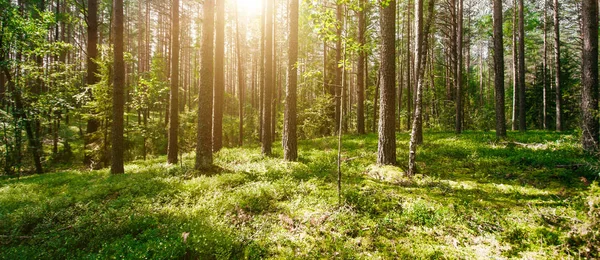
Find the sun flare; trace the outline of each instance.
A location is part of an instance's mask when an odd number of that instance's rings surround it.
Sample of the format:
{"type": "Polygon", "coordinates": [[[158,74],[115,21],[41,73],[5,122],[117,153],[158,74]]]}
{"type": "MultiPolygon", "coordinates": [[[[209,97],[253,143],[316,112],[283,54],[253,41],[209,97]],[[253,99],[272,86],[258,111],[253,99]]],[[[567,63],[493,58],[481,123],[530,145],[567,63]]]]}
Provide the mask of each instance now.
{"type": "Polygon", "coordinates": [[[262,0],[236,0],[238,7],[238,13],[250,16],[260,15],[261,11],[262,4],[262,0]]]}

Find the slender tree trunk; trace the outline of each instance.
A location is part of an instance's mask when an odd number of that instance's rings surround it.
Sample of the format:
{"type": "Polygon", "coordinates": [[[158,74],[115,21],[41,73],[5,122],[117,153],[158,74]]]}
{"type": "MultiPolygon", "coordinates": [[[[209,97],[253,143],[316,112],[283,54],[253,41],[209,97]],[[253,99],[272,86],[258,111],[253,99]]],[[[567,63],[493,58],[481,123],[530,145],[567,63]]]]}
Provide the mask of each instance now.
{"type": "Polygon", "coordinates": [[[547,0],[544,0],[543,9],[543,15],[544,19],[543,24],[543,53],[542,76],[543,89],[542,116],[542,123],[544,130],[548,130],[547,121],[547,93],[548,89],[547,84],[547,5],[547,0]]]}
{"type": "Polygon", "coordinates": [[[519,93],[519,79],[518,62],[519,56],[517,48],[517,22],[518,24],[517,15],[517,11],[518,9],[517,4],[517,0],[513,0],[513,18],[512,23],[513,21],[512,32],[512,57],[513,85],[512,114],[512,130],[518,130],[518,122],[519,114],[518,109],[519,109],[518,105],[519,93]]]}
{"type": "Polygon", "coordinates": [[[396,163],[395,109],[395,23],[396,5],[395,0],[391,0],[387,6],[381,6],[381,14],[380,18],[381,30],[381,86],[380,97],[381,101],[380,106],[378,156],[377,163],[381,165],[392,165],[396,163]]]}
{"type": "Polygon", "coordinates": [[[172,30],[171,34],[172,38],[171,43],[171,52],[170,50],[171,58],[170,60],[171,64],[171,77],[170,96],[169,123],[167,160],[169,164],[176,164],[178,161],[178,139],[179,117],[179,104],[178,100],[179,94],[179,51],[180,47],[179,34],[179,0],[173,0],[171,8],[172,10],[172,30]]]}
{"type": "Polygon", "coordinates": [[[599,135],[598,108],[598,4],[597,0],[582,0],[582,29],[583,41],[582,64],[582,145],[585,151],[592,152],[598,150],[599,135]]]}
{"type": "Polygon", "coordinates": [[[361,48],[358,53],[357,72],[356,92],[357,100],[357,133],[361,135],[366,133],[365,130],[365,111],[364,107],[365,93],[365,69],[366,57],[365,50],[361,49],[365,46],[366,16],[366,0],[360,0],[360,10],[358,13],[358,38],[359,44],[361,48]]]}
{"type": "MultiPolygon", "coordinates": [[[[406,65],[407,74],[406,75],[406,80],[407,102],[407,122],[406,129],[407,131],[411,129],[411,125],[412,123],[411,119],[412,107],[413,109],[412,103],[412,99],[411,90],[412,86],[411,79],[411,70],[412,58],[411,51],[408,51],[406,57],[407,58],[406,65]]],[[[411,50],[411,19],[411,0],[408,0],[407,7],[408,5],[407,12],[407,21],[406,25],[407,31],[407,50],[411,50]]]]}
{"type": "Polygon", "coordinates": [[[504,71],[504,57],[503,34],[502,25],[503,21],[502,14],[502,0],[494,0],[493,13],[494,39],[494,67],[495,73],[494,78],[495,100],[495,104],[496,134],[497,138],[502,138],[506,137],[505,107],[504,71]]]}
{"type": "Polygon", "coordinates": [[[124,152],[125,148],[124,137],[124,120],[125,90],[125,72],[123,52],[124,17],[123,12],[123,0],[113,0],[113,15],[114,44],[114,48],[113,52],[114,56],[113,95],[113,106],[112,111],[113,117],[111,137],[112,141],[111,164],[111,174],[120,174],[124,173],[124,152]]]}
{"type": "Polygon", "coordinates": [[[526,114],[525,79],[525,44],[524,37],[525,39],[524,24],[524,0],[519,0],[519,56],[519,119],[519,131],[526,131],[526,114]]]}
{"type": "Polygon", "coordinates": [[[223,136],[222,124],[223,120],[224,102],[225,80],[224,72],[225,42],[225,1],[221,0],[216,0],[216,14],[215,33],[216,37],[215,42],[214,67],[214,86],[213,109],[213,125],[212,134],[213,150],[214,152],[218,151],[222,148],[223,144],[222,138],[223,136]]]}
{"type": "Polygon", "coordinates": [[[289,28],[288,63],[287,85],[286,94],[284,121],[283,141],[284,159],[290,161],[296,161],[298,156],[297,147],[297,107],[297,73],[298,51],[299,4],[298,0],[290,0],[289,5],[289,28]]]}
{"type": "Polygon", "coordinates": [[[377,118],[378,110],[378,104],[380,87],[381,79],[381,67],[377,72],[377,76],[375,88],[375,92],[373,98],[373,115],[372,128],[372,132],[377,133],[377,125],[378,119],[377,118]]]}
{"type": "MultiPolygon", "coordinates": [[[[89,86],[96,84],[99,80],[97,75],[98,71],[98,67],[94,60],[97,59],[98,53],[97,47],[98,37],[98,20],[97,16],[98,8],[98,4],[97,0],[88,0],[87,25],[87,67],[86,83],[89,86]]],[[[89,167],[93,165],[92,147],[89,146],[97,140],[94,136],[99,127],[99,122],[93,115],[97,111],[91,111],[92,117],[87,121],[86,132],[84,139],[84,165],[89,167]]]]}
{"type": "Polygon", "coordinates": [[[434,0],[429,1],[428,12],[429,19],[423,29],[423,0],[417,0],[415,7],[415,30],[416,28],[415,41],[416,44],[415,49],[416,64],[415,68],[416,72],[416,101],[414,123],[413,121],[409,149],[409,155],[408,170],[407,174],[410,176],[416,174],[416,158],[417,146],[423,143],[422,131],[423,97],[423,86],[425,79],[425,69],[427,65],[428,37],[431,25],[434,18],[433,14],[435,2],[434,0]]]}
{"type": "Polygon", "coordinates": [[[462,133],[463,113],[463,107],[462,100],[463,92],[462,88],[463,80],[463,0],[458,0],[457,25],[457,29],[456,58],[457,56],[456,65],[457,63],[456,72],[456,105],[456,113],[455,132],[458,134],[462,133]]]}
{"type": "Polygon", "coordinates": [[[245,82],[243,62],[242,51],[244,41],[241,40],[239,24],[238,17],[239,15],[237,5],[235,10],[236,14],[236,41],[238,64],[238,85],[239,107],[239,137],[238,144],[240,147],[243,146],[244,130],[243,131],[244,120],[245,88],[245,82]]]}
{"type": "Polygon", "coordinates": [[[259,92],[260,92],[259,99],[259,137],[261,144],[263,141],[263,119],[265,104],[264,106],[265,100],[265,74],[266,48],[265,44],[266,36],[266,30],[265,26],[266,20],[266,4],[265,0],[261,0],[262,7],[261,8],[262,15],[261,16],[260,29],[261,27],[260,59],[259,92]]]}
{"type": "Polygon", "coordinates": [[[334,69],[335,73],[335,79],[334,84],[335,92],[334,90],[335,100],[335,125],[336,133],[340,129],[339,124],[341,121],[340,116],[342,115],[341,110],[341,105],[342,99],[341,97],[342,73],[341,67],[339,66],[342,60],[342,39],[343,21],[342,23],[343,15],[343,9],[342,4],[337,4],[336,9],[336,48],[334,69]]]}
{"type": "Polygon", "coordinates": [[[276,122],[278,99],[278,95],[280,88],[278,83],[277,72],[278,71],[277,66],[277,22],[276,18],[277,6],[277,0],[271,0],[273,3],[273,11],[271,15],[273,19],[273,24],[272,28],[273,36],[272,35],[273,42],[272,46],[273,54],[272,53],[273,60],[273,64],[272,62],[273,69],[271,74],[273,83],[272,88],[272,97],[270,101],[271,107],[271,144],[274,140],[276,135],[276,122]]]}
{"type": "Polygon", "coordinates": [[[196,170],[208,169],[213,165],[212,145],[212,139],[213,83],[214,77],[213,73],[214,29],[214,14],[215,4],[214,0],[204,0],[203,13],[201,54],[200,83],[198,95],[198,116],[197,139],[195,165],[196,170]]]}
{"type": "Polygon", "coordinates": [[[272,125],[271,127],[272,119],[272,106],[274,81],[273,72],[273,31],[273,16],[274,2],[270,0],[267,0],[266,10],[265,51],[265,78],[264,95],[265,93],[264,102],[264,107],[262,127],[262,153],[269,157],[272,153],[272,125]]]}
{"type": "Polygon", "coordinates": [[[556,131],[560,132],[563,130],[562,121],[562,98],[560,78],[561,71],[560,38],[560,29],[559,8],[559,4],[558,0],[554,0],[554,44],[555,66],[555,92],[556,114],[556,131]]]}

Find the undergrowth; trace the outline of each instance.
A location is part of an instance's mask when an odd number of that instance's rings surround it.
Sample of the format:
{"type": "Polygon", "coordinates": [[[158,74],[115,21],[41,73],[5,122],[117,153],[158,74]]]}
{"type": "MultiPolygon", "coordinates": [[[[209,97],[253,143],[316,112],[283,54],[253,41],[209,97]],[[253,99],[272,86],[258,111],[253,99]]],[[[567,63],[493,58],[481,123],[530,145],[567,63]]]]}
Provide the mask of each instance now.
{"type": "MultiPolygon", "coordinates": [[[[214,156],[220,172],[209,175],[193,171],[193,154],[184,155],[182,165],[166,165],[163,158],[133,162],[126,166],[127,174],[114,176],[106,171],[67,171],[15,178],[0,177],[0,259],[95,259],[100,258],[151,259],[329,258],[360,259],[419,258],[442,259],[469,258],[563,258],[598,257],[599,189],[592,182],[598,178],[596,161],[581,151],[574,135],[531,131],[527,133],[509,133],[510,139],[497,141],[492,132],[468,132],[459,136],[449,133],[427,133],[418,154],[419,174],[411,178],[404,176],[403,167],[374,167],[378,136],[345,136],[343,146],[343,205],[338,205],[336,186],[336,138],[326,138],[300,142],[300,162],[286,162],[281,159],[281,149],[274,151],[275,157],[263,157],[258,147],[224,149],[214,156]]],[[[408,155],[408,134],[398,134],[398,164],[403,166],[408,155]]]]}

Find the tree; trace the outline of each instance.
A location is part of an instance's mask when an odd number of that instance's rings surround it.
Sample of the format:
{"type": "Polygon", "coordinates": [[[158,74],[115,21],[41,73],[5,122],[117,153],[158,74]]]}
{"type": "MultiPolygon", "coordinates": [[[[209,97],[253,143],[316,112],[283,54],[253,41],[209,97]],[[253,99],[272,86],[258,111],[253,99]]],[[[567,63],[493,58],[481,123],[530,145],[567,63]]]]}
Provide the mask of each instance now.
{"type": "Polygon", "coordinates": [[[412,62],[411,53],[411,40],[412,42],[411,33],[411,0],[408,0],[407,5],[406,33],[407,43],[407,49],[406,62],[406,72],[407,70],[406,76],[407,104],[406,117],[407,123],[406,127],[407,131],[410,130],[412,123],[411,118],[412,108],[413,110],[412,102],[413,98],[411,92],[412,94],[411,88],[412,90],[411,75],[412,62]]]}
{"type": "Polygon", "coordinates": [[[542,114],[542,124],[545,131],[548,128],[547,123],[547,90],[548,92],[547,83],[547,38],[547,0],[542,0],[544,1],[543,8],[543,51],[542,49],[543,54],[542,75],[542,82],[543,86],[542,89],[543,93],[542,114]]]}
{"type": "Polygon", "coordinates": [[[222,129],[224,100],[225,82],[224,66],[225,48],[225,0],[216,0],[216,10],[215,37],[214,70],[214,87],[213,108],[213,113],[212,117],[213,123],[212,135],[213,149],[214,152],[219,151],[222,147],[222,141],[223,131],[222,129]]]}
{"type": "Polygon", "coordinates": [[[415,52],[416,62],[415,66],[416,74],[416,95],[414,119],[409,145],[409,157],[407,174],[412,177],[416,172],[416,158],[417,146],[423,142],[422,137],[422,117],[423,111],[422,107],[423,97],[424,72],[427,64],[428,36],[433,18],[435,0],[429,0],[428,13],[429,18],[424,29],[423,26],[423,0],[417,0],[415,7],[415,26],[416,30],[415,37],[415,52]]]}
{"type": "Polygon", "coordinates": [[[498,138],[502,138],[506,137],[505,108],[504,70],[504,57],[503,36],[502,23],[503,25],[502,10],[502,0],[494,0],[493,10],[494,52],[493,56],[494,60],[494,69],[495,73],[494,77],[495,103],[496,135],[498,138]]]}
{"type": "Polygon", "coordinates": [[[114,174],[120,174],[124,173],[124,151],[125,147],[124,140],[124,116],[125,94],[125,72],[123,52],[123,37],[124,25],[123,4],[123,0],[113,0],[113,13],[114,46],[113,53],[114,57],[113,88],[113,119],[112,126],[111,173],[114,174]]]}
{"type": "Polygon", "coordinates": [[[290,0],[289,5],[289,35],[288,42],[288,79],[286,91],[283,138],[284,160],[293,161],[297,160],[297,81],[298,44],[299,5],[298,0],[290,0]]]}
{"type": "Polygon", "coordinates": [[[198,116],[197,139],[196,149],[195,168],[198,170],[210,168],[213,164],[212,147],[212,129],[213,73],[213,49],[214,45],[213,41],[214,37],[214,0],[205,0],[203,8],[202,39],[201,54],[200,83],[198,95],[198,116]]]}
{"type": "Polygon", "coordinates": [[[178,100],[179,92],[179,50],[180,46],[179,39],[179,0],[172,0],[172,30],[171,34],[172,38],[171,43],[171,75],[170,98],[169,120],[168,139],[168,150],[167,161],[171,164],[176,164],[178,161],[178,139],[179,117],[179,104],[178,100]]]}
{"type": "Polygon", "coordinates": [[[365,76],[366,52],[365,47],[366,17],[366,0],[359,0],[358,23],[358,41],[360,48],[358,52],[357,71],[356,93],[357,99],[357,130],[358,134],[365,134],[365,111],[364,107],[365,97],[365,76]]]}
{"type": "Polygon", "coordinates": [[[559,4],[558,0],[554,0],[554,40],[555,70],[555,92],[556,114],[556,131],[563,131],[562,120],[562,98],[560,77],[561,71],[561,66],[560,41],[560,29],[559,8],[559,4]]]}
{"type": "Polygon", "coordinates": [[[582,0],[582,35],[583,40],[582,63],[582,146],[587,152],[592,152],[598,149],[599,134],[598,111],[598,2],[595,0],[582,0]]]}
{"type": "Polygon", "coordinates": [[[395,21],[396,7],[395,0],[380,3],[381,49],[381,65],[380,69],[381,73],[380,105],[379,126],[378,154],[377,163],[381,165],[392,165],[396,163],[395,109],[395,21]]]}
{"type": "Polygon", "coordinates": [[[512,67],[513,76],[512,83],[513,88],[512,109],[512,129],[513,131],[518,129],[518,123],[517,123],[519,116],[518,110],[519,110],[518,102],[519,98],[519,79],[518,60],[519,55],[517,47],[517,22],[518,24],[517,15],[517,0],[513,0],[512,13],[513,17],[512,18],[512,67]]]}
{"type": "Polygon", "coordinates": [[[518,46],[519,58],[518,66],[519,76],[518,80],[519,98],[519,131],[526,131],[526,113],[525,106],[526,108],[525,85],[525,46],[524,17],[524,0],[519,0],[519,38],[518,46]]]}
{"type": "Polygon", "coordinates": [[[457,63],[455,76],[456,78],[456,113],[455,132],[458,134],[462,133],[463,115],[463,106],[462,102],[463,94],[462,86],[463,84],[463,0],[458,0],[457,25],[456,62],[457,63]]]}
{"type": "Polygon", "coordinates": [[[238,84],[239,106],[239,139],[238,144],[240,147],[243,146],[244,130],[243,132],[244,118],[244,96],[245,92],[244,88],[245,88],[244,84],[245,82],[244,77],[244,73],[242,51],[243,44],[240,38],[240,32],[238,8],[236,4],[235,14],[236,24],[236,45],[238,64],[238,84]]]}
{"type": "MultiPolygon", "coordinates": [[[[98,67],[95,61],[98,57],[97,41],[98,39],[98,20],[97,16],[98,10],[98,4],[97,0],[88,0],[87,21],[87,68],[86,83],[88,87],[94,85],[99,81],[98,72],[98,67]]],[[[97,131],[100,125],[97,119],[93,117],[87,120],[86,130],[86,134],[84,137],[84,165],[91,166],[93,162],[90,145],[96,140],[93,136],[97,131]]]]}
{"type": "Polygon", "coordinates": [[[335,96],[335,131],[339,131],[337,130],[340,129],[339,125],[343,116],[342,103],[342,81],[343,81],[341,64],[342,60],[342,48],[343,12],[343,4],[339,1],[335,1],[337,2],[336,9],[336,43],[335,62],[334,66],[335,70],[335,80],[333,86],[335,90],[333,92],[335,96]]]}
{"type": "Polygon", "coordinates": [[[270,0],[267,0],[266,10],[265,37],[265,58],[264,89],[263,107],[262,128],[262,146],[261,150],[264,155],[270,156],[272,152],[272,125],[271,127],[272,119],[272,102],[274,81],[273,72],[273,14],[274,3],[270,0]]]}

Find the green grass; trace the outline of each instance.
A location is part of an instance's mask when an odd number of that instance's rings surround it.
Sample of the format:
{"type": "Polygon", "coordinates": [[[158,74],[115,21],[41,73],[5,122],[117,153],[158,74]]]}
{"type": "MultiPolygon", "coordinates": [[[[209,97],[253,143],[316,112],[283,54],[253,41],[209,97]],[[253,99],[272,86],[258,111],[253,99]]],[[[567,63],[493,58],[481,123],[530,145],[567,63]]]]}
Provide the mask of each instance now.
{"type": "MultiPolygon", "coordinates": [[[[524,134],[511,131],[509,141],[497,141],[492,132],[468,132],[458,136],[451,133],[427,133],[418,154],[419,174],[412,179],[404,177],[402,167],[375,167],[377,136],[344,136],[343,205],[339,208],[336,187],[336,138],[326,138],[300,142],[300,162],[291,163],[281,160],[281,149],[276,149],[274,158],[263,158],[258,147],[226,149],[216,154],[215,161],[223,172],[206,176],[193,171],[193,154],[186,155],[182,166],[166,166],[163,158],[127,164],[125,175],[113,176],[106,171],[67,171],[0,180],[0,259],[124,258],[128,259],[151,258],[155,259],[184,258],[214,259],[267,258],[421,259],[490,258],[576,258],[580,253],[569,245],[573,226],[587,221],[585,196],[589,183],[598,177],[594,159],[582,153],[574,135],[532,131],[524,134]],[[577,169],[556,168],[556,165],[584,164],[577,169]],[[184,243],[182,233],[190,233],[184,243]]],[[[398,156],[400,165],[405,165],[408,154],[408,134],[398,134],[398,156]]]]}

